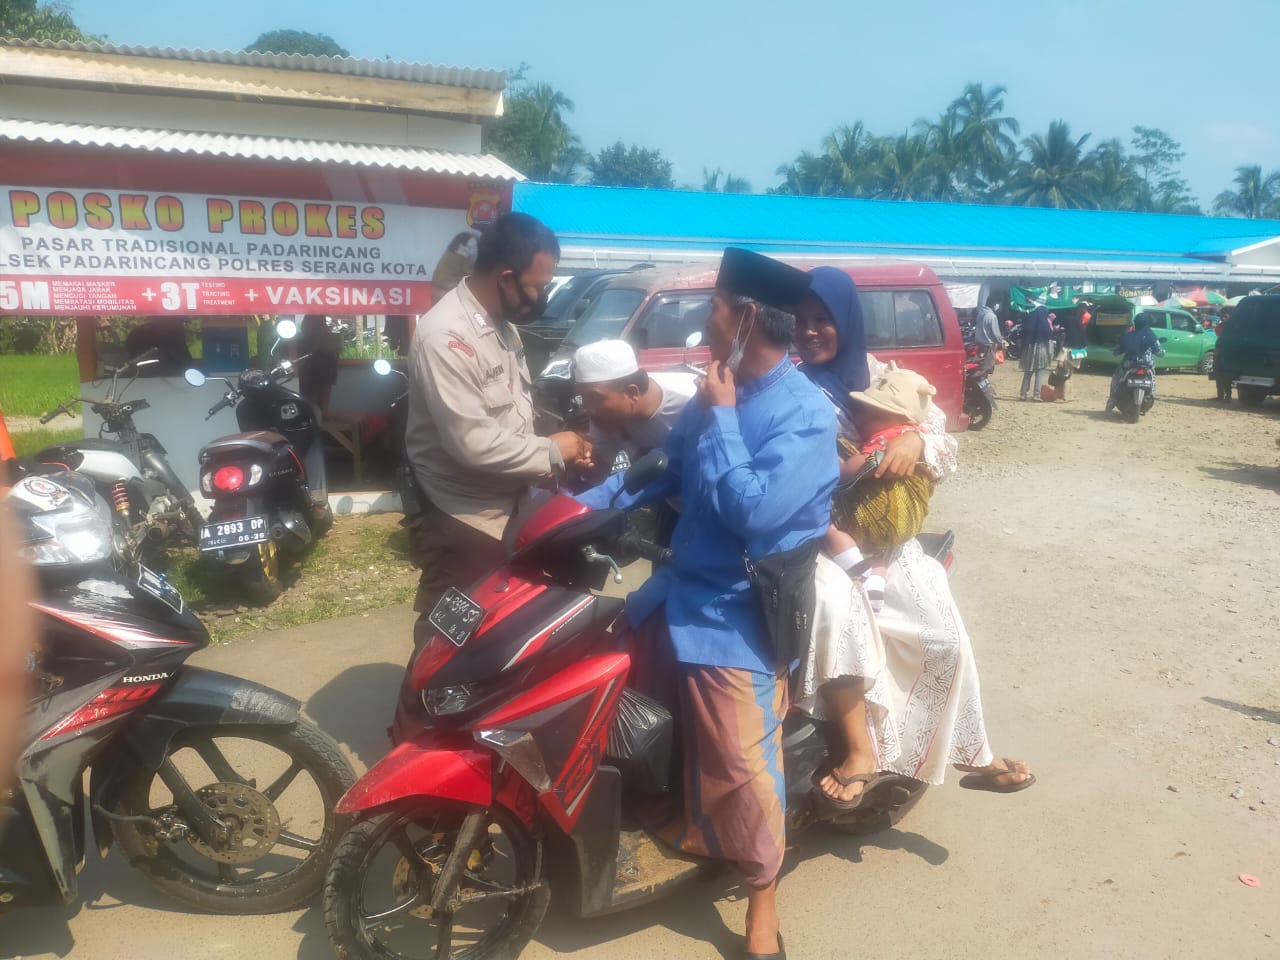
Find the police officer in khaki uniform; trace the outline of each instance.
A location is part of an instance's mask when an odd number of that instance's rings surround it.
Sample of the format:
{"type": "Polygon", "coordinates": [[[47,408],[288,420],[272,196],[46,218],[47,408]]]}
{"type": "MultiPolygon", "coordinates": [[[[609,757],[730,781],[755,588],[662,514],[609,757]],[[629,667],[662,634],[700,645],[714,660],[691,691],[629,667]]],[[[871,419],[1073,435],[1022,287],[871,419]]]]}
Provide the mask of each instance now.
{"type": "MultiPolygon", "coordinates": [[[[500,539],[518,494],[533,481],[559,474],[567,465],[590,468],[590,445],[572,431],[541,438],[534,433],[531,382],[517,326],[540,317],[559,255],[559,245],[552,231],[533,217],[514,213],[502,216],[480,236],[474,273],[446,294],[418,323],[408,354],[409,399],[405,451],[425,501],[422,512],[408,520],[412,562],[422,570],[415,606],[421,617],[415,629],[415,655],[433,631],[425,619],[448,587],[465,588],[504,560],[500,539]]],[[[413,730],[412,717],[421,713],[417,693],[410,688],[406,672],[393,736],[398,741],[413,730]]]]}

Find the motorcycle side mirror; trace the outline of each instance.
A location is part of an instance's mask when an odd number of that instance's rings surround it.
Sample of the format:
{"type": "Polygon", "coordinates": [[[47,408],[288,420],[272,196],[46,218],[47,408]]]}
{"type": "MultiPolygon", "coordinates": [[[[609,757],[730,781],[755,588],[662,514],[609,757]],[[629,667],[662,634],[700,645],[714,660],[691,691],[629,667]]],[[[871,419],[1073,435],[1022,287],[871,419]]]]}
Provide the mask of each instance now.
{"type": "Polygon", "coordinates": [[[292,320],[286,319],[278,322],[275,327],[275,333],[278,339],[287,341],[293,339],[297,334],[298,330],[296,322],[292,320]]]}
{"type": "Polygon", "coordinates": [[[703,335],[701,331],[695,331],[689,335],[685,342],[685,349],[692,349],[701,345],[703,339],[703,335]]]}
{"type": "Polygon", "coordinates": [[[373,368],[375,373],[380,376],[389,376],[392,372],[392,368],[390,362],[384,358],[380,358],[374,361],[373,368]]]}
{"type": "Polygon", "coordinates": [[[654,450],[639,459],[629,468],[624,476],[623,489],[627,494],[634,495],[662,477],[668,466],[668,456],[661,450],[654,450]]]}
{"type": "Polygon", "coordinates": [[[185,371],[184,378],[188,384],[194,387],[203,387],[207,381],[206,376],[199,370],[193,368],[185,371]]]}

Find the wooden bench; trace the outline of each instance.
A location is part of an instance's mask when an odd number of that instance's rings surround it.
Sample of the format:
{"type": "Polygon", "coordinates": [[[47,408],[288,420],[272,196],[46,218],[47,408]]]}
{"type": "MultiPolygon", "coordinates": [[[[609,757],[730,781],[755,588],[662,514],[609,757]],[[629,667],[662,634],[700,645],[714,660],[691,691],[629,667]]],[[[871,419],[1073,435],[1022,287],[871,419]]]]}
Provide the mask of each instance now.
{"type": "Polygon", "coordinates": [[[322,423],[323,431],[334,438],[352,457],[354,481],[358,484],[363,482],[363,460],[361,426],[362,418],[358,416],[347,416],[330,414],[322,423]]]}

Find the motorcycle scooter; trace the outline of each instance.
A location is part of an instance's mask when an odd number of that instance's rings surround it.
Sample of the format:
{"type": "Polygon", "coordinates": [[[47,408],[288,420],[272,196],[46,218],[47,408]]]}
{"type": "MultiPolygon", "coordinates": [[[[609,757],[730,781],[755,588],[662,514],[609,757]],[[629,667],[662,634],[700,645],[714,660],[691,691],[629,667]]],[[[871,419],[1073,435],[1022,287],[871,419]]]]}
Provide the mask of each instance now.
{"type": "Polygon", "coordinates": [[[113,505],[122,540],[122,551],[130,561],[141,561],[146,545],[157,545],[178,534],[194,542],[204,521],[190,493],[168,463],[166,451],[153,434],[139,432],[132,416],[150,407],[145,398],[123,401],[123,394],[133,385],[141,368],[157,363],[158,350],[154,347],[121,366],[109,369],[112,379],[104,401],[75,396],[39,418],[45,425],[64,412],[70,417],[75,404],[86,404],[103,421],[99,437],[69,441],[42,449],[32,457],[35,461],[80,473],[92,479],[101,496],[113,505]],[[121,388],[119,379],[132,373],[134,377],[121,388]]]}
{"type": "Polygon", "coordinates": [[[991,420],[996,404],[996,393],[989,377],[994,369],[994,363],[984,360],[980,345],[975,342],[966,342],[965,376],[963,402],[963,411],[969,419],[968,430],[982,430],[991,420]]]}
{"type": "MultiPolygon", "coordinates": [[[[269,604],[281,594],[281,555],[296,557],[332,527],[333,517],[329,506],[319,412],[296,392],[284,386],[307,356],[294,361],[282,359],[270,370],[251,368],[240,374],[234,386],[227,378],[208,378],[198,370],[187,370],[186,381],[197,388],[214,379],[227,383],[225,396],[209,410],[207,420],[226,407],[235,406],[240,433],[221,437],[203,447],[199,454],[201,492],[214,502],[207,522],[199,528],[198,547],[207,558],[236,570],[252,600],[269,604]]],[[[276,324],[277,339],[271,350],[273,357],[281,343],[296,336],[297,325],[286,319],[276,324]]]]}
{"type": "MultiPolygon", "coordinates": [[[[342,960],[424,957],[515,958],[536,933],[553,889],[579,917],[598,916],[651,902],[707,870],[707,861],[667,851],[639,826],[638,807],[679,788],[671,779],[672,744],[679,741],[671,713],[627,685],[634,652],[627,631],[615,629],[624,601],[596,593],[609,575],[620,582],[620,565],[637,558],[669,563],[671,551],[638,537],[622,509],[590,510],[567,495],[546,493],[521,506],[508,530],[509,561],[466,591],[448,591],[421,627],[430,635],[411,669],[431,722],[372,768],[340,802],[338,812],[360,818],[339,843],[325,886],[324,909],[330,940],[342,960]]],[[[811,797],[812,777],[840,741],[835,729],[793,712],[783,724],[788,831],[817,822],[811,797]]],[[[901,777],[878,782],[857,810],[830,824],[846,831],[870,832],[895,822],[920,798],[925,784],[901,777]]],[[[656,480],[666,468],[666,455],[657,450],[636,461],[625,475],[623,489],[634,494],[656,480]]],[[[946,538],[933,551],[950,552],[946,538]]]]}
{"type": "Polygon", "coordinates": [[[155,890],[188,908],[221,913],[266,913],[298,908],[318,892],[330,854],[344,825],[331,809],[356,777],[335,742],[300,715],[298,702],[263,685],[188,665],[188,658],[211,642],[208,633],[171,584],[144,567],[127,562],[114,549],[111,512],[84,476],[62,472],[29,474],[14,483],[5,503],[21,527],[23,552],[38,574],[39,595],[33,602],[40,636],[27,661],[28,687],[14,776],[0,784],[0,909],[73,903],[78,897],[77,872],[95,841],[103,856],[114,841],[155,890]]]}

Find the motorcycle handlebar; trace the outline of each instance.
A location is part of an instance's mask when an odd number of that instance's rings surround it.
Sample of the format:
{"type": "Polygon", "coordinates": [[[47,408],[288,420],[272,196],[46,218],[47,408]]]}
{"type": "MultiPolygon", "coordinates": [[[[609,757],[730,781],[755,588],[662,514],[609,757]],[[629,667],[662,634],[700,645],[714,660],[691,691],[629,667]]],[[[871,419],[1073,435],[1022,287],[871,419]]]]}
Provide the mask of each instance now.
{"type": "Polygon", "coordinates": [[[206,417],[206,420],[211,418],[223,409],[232,405],[235,401],[229,396],[223,398],[210,409],[206,417]]]}
{"type": "Polygon", "coordinates": [[[658,565],[666,565],[671,563],[674,555],[672,550],[643,539],[634,533],[626,533],[621,540],[622,547],[637,553],[640,557],[658,565]]]}

